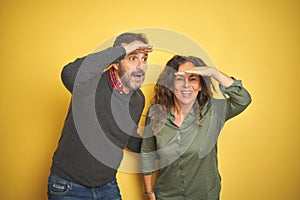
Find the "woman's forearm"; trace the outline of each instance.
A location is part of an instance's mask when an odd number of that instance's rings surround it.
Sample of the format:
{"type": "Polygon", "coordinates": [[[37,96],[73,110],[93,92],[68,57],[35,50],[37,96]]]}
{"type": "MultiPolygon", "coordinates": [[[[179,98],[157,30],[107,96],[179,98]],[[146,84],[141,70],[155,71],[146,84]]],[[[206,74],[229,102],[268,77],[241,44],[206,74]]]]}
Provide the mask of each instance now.
{"type": "Polygon", "coordinates": [[[145,195],[146,195],[148,200],[155,200],[156,198],[153,190],[152,183],[152,177],[153,175],[151,174],[149,175],[144,175],[143,177],[144,181],[145,195]]]}
{"type": "Polygon", "coordinates": [[[145,192],[149,192],[153,191],[152,182],[152,177],[153,175],[151,174],[149,175],[145,175],[143,176],[144,182],[144,186],[145,192]]]}
{"type": "Polygon", "coordinates": [[[212,77],[217,81],[223,86],[225,87],[229,87],[234,81],[232,78],[220,71],[216,68],[213,68],[214,72],[212,73],[212,77]]]}

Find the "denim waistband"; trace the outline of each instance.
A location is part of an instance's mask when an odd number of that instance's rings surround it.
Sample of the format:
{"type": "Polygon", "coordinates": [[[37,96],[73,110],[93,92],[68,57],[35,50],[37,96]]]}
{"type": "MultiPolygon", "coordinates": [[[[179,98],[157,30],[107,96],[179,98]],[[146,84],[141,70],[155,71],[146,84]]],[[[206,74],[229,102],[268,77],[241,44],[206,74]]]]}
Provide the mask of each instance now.
{"type": "Polygon", "coordinates": [[[52,172],[51,172],[49,177],[48,180],[50,182],[58,182],[62,184],[68,184],[72,186],[79,187],[81,187],[91,189],[99,189],[103,187],[109,186],[117,184],[116,178],[115,178],[111,181],[101,186],[90,188],[92,187],[87,187],[83,185],[78,184],[71,181],[67,180],[52,172]]]}

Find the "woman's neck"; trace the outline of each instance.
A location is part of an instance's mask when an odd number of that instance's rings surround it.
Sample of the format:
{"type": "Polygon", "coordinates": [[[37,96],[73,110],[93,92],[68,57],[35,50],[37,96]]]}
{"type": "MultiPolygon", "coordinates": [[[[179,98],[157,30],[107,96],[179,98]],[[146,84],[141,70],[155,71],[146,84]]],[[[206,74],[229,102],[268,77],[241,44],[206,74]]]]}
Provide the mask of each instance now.
{"type": "Polygon", "coordinates": [[[177,103],[176,100],[173,109],[172,107],[174,114],[175,118],[174,122],[176,125],[180,127],[181,125],[184,120],[184,119],[193,107],[193,104],[187,105],[180,105],[178,101],[177,103]]]}

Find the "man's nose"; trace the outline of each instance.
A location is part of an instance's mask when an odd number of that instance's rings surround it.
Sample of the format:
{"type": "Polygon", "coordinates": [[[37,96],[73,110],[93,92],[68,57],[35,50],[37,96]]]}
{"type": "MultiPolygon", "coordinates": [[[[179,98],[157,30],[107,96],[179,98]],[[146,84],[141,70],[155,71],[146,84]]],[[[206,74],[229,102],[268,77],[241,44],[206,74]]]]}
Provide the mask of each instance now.
{"type": "Polygon", "coordinates": [[[145,61],[143,59],[139,59],[137,64],[137,68],[141,69],[145,68],[146,64],[147,65],[145,61]]]}

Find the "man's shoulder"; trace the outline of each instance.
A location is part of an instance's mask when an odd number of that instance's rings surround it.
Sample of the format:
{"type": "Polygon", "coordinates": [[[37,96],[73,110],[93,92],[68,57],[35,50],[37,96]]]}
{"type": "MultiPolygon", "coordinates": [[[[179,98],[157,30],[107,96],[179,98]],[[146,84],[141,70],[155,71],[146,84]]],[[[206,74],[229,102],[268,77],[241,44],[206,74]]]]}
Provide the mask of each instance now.
{"type": "Polygon", "coordinates": [[[145,100],[145,97],[142,91],[140,90],[142,89],[137,89],[135,92],[136,95],[144,100],[145,100]]]}

